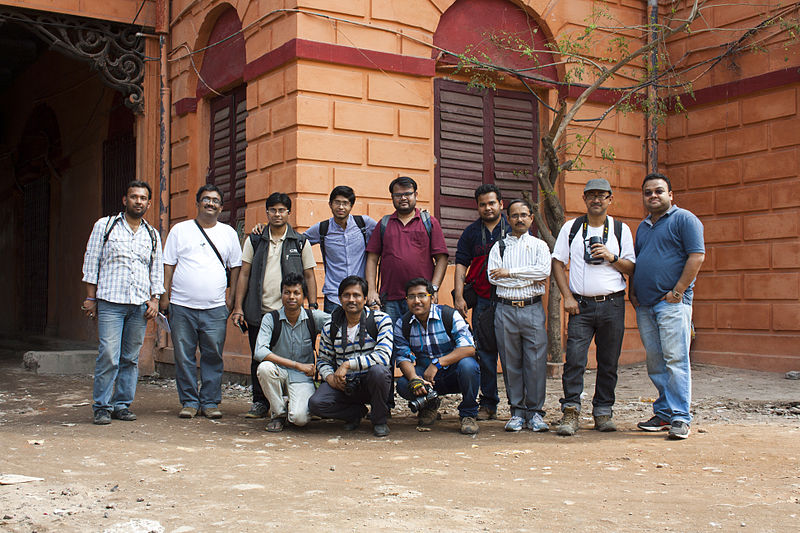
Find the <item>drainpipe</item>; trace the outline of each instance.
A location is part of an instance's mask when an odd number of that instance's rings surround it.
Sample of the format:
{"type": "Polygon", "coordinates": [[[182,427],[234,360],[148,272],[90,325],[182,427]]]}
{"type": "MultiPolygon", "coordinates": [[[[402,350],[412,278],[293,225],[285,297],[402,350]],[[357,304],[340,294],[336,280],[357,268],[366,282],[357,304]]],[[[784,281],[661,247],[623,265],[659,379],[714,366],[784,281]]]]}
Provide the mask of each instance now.
{"type": "MultiPolygon", "coordinates": [[[[658,127],[656,119],[652,112],[647,111],[646,120],[646,133],[647,169],[648,173],[653,173],[658,172],[658,127]]],[[[647,0],[647,14],[649,27],[648,36],[648,44],[655,42],[658,37],[658,32],[657,28],[658,20],[658,4],[657,0],[647,0]]],[[[654,81],[657,76],[658,48],[654,47],[649,55],[648,72],[650,79],[654,81]]],[[[648,102],[654,102],[657,97],[657,90],[652,84],[647,87],[647,96],[648,102]]]]}
{"type": "Polygon", "coordinates": [[[156,7],[156,32],[159,37],[160,65],[160,99],[159,142],[159,189],[160,193],[159,212],[159,228],[163,242],[168,231],[170,218],[169,214],[170,200],[169,184],[171,161],[171,149],[170,145],[171,95],[169,83],[167,54],[168,50],[169,17],[170,13],[171,0],[157,0],[156,7]]]}

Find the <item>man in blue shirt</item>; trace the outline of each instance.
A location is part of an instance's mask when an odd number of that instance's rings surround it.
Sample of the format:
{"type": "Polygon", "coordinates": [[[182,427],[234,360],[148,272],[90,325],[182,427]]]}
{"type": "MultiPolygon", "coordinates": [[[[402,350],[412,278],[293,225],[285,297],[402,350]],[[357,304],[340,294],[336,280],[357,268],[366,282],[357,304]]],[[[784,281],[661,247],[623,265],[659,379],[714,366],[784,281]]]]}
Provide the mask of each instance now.
{"type": "Polygon", "coordinates": [[[325,280],[323,288],[325,313],[332,313],[335,308],[341,305],[338,295],[338,289],[341,281],[350,276],[364,277],[366,257],[365,249],[371,235],[377,224],[371,217],[350,214],[356,201],[356,197],[351,187],[342,185],[334,188],[329,195],[329,205],[333,216],[329,219],[313,225],[304,233],[310,243],[320,245],[325,271],[325,280]]]}
{"type": "Polygon", "coordinates": [[[692,288],[705,256],[703,225],[695,215],[672,204],[673,196],[670,180],[662,174],[654,173],[646,175],[642,186],[644,205],[650,214],[639,224],[635,244],[636,264],[630,298],[636,308],[639,333],[646,351],[648,374],[658,391],[658,397],[653,405],[654,417],[637,425],[641,429],[647,431],[669,430],[669,439],[686,439],[690,434],[691,374],[689,355],[691,336],[692,288]]]}
{"type": "MultiPolygon", "coordinates": [[[[476,420],[478,409],[477,397],[480,380],[480,368],[475,356],[474,340],[465,321],[455,309],[433,303],[434,286],[425,278],[415,278],[406,283],[406,298],[410,311],[395,322],[394,333],[396,361],[403,375],[397,381],[397,392],[407,400],[411,401],[419,397],[426,397],[431,389],[439,395],[461,393],[463,398],[458,408],[461,421],[461,434],[476,434],[479,430],[476,420]]],[[[434,424],[438,414],[439,400],[435,398],[428,400],[418,413],[418,425],[423,426],[434,424]]]]}

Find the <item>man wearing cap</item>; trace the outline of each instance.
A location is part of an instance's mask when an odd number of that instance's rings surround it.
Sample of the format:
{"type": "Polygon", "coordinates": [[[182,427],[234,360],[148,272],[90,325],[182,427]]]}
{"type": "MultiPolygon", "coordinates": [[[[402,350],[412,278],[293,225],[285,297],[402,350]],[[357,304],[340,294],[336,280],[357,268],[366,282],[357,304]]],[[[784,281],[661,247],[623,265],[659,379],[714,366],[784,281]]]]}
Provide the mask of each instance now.
{"type": "Polygon", "coordinates": [[[631,230],[627,225],[608,216],[607,211],[613,200],[612,188],[606,179],[590,179],[585,186],[583,197],[587,210],[586,214],[565,223],[559,233],[552,256],[552,273],[564,298],[564,309],[569,314],[566,353],[562,381],[564,396],[560,401],[563,415],[557,429],[558,435],[571,436],[578,431],[583,387],[583,376],[586,368],[589,345],[594,337],[596,348],[597,372],[593,402],[594,429],[601,431],[615,431],[616,427],[612,419],[618,365],[625,328],[625,275],[633,275],[635,256],[631,230]],[[569,283],[565,272],[569,263],[569,283]]]}

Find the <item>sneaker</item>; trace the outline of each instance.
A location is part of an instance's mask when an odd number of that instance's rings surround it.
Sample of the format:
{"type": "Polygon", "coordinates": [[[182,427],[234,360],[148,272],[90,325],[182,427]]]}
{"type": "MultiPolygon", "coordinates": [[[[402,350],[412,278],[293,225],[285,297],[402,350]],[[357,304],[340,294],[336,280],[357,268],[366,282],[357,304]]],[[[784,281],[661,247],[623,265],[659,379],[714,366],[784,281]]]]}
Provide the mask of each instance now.
{"type": "Polygon", "coordinates": [[[223,417],[223,414],[219,408],[215,405],[204,407],[202,409],[202,414],[206,417],[210,419],[219,419],[223,417]]]}
{"type": "Polygon", "coordinates": [[[268,414],[268,408],[264,403],[260,402],[254,402],[248,412],[244,416],[251,419],[262,418],[266,418],[268,414]]]}
{"type": "Polygon", "coordinates": [[[594,417],[594,423],[595,425],[594,429],[601,432],[612,432],[617,431],[616,425],[612,419],[612,415],[598,415],[594,417]]]}
{"type": "Polygon", "coordinates": [[[668,438],[672,440],[687,439],[690,433],[690,426],[685,422],[675,420],[677,421],[672,422],[668,435],[668,438]]]}
{"type": "Polygon", "coordinates": [[[655,415],[646,421],[637,423],[637,426],[639,429],[650,432],[655,432],[670,429],[671,426],[669,422],[664,420],[656,415],[655,415]]]}
{"type": "Polygon", "coordinates": [[[539,414],[534,414],[533,417],[526,422],[525,427],[529,428],[534,432],[545,432],[549,431],[549,426],[547,425],[539,414]]]}
{"type": "Polygon", "coordinates": [[[522,417],[518,416],[512,416],[510,420],[506,423],[504,427],[505,431],[512,432],[517,432],[522,430],[525,425],[525,421],[522,417]]]}
{"type": "Polygon", "coordinates": [[[497,409],[492,409],[486,406],[481,406],[479,409],[478,414],[476,418],[478,421],[495,420],[497,419],[497,409]]]}
{"type": "Polygon", "coordinates": [[[343,429],[346,431],[352,431],[356,430],[359,426],[361,422],[361,417],[357,418],[357,419],[349,421],[344,423],[343,429]]]}
{"type": "Polygon", "coordinates": [[[109,411],[104,409],[98,409],[94,414],[93,423],[97,425],[106,425],[111,423],[111,417],[109,411]]]}
{"type": "Polygon", "coordinates": [[[186,406],[181,409],[178,415],[179,418],[186,419],[190,419],[197,415],[198,409],[190,406],[186,406]]]}
{"type": "Polygon", "coordinates": [[[124,409],[115,410],[111,413],[110,418],[125,421],[134,421],[138,418],[133,412],[126,408],[122,408],[124,409]]]}
{"type": "Polygon", "coordinates": [[[557,430],[557,434],[563,436],[572,436],[579,430],[579,412],[577,408],[569,406],[564,408],[562,417],[558,424],[557,430]]]}
{"type": "Polygon", "coordinates": [[[462,434],[469,435],[477,434],[479,431],[479,427],[475,418],[471,417],[462,417],[460,431],[462,434]]]}
{"type": "Polygon", "coordinates": [[[375,437],[387,437],[390,432],[388,425],[384,423],[385,424],[378,424],[373,427],[373,433],[375,437]]]}

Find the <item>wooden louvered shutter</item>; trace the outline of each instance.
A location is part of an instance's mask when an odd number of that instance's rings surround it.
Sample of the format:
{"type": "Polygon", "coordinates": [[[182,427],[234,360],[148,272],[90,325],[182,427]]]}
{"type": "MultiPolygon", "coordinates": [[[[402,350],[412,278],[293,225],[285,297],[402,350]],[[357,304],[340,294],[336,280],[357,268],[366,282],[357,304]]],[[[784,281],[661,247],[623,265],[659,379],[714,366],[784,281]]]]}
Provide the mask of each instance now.
{"type": "Polygon", "coordinates": [[[216,98],[211,102],[211,111],[212,123],[210,139],[210,157],[208,182],[218,186],[222,192],[224,205],[219,220],[234,227],[241,237],[244,232],[244,224],[246,204],[245,199],[245,189],[246,173],[245,169],[246,135],[246,118],[247,114],[246,97],[246,86],[241,86],[224,95],[216,98]]]}
{"type": "Polygon", "coordinates": [[[534,202],[538,199],[538,189],[535,176],[538,166],[538,113],[535,97],[526,93],[500,90],[496,91],[472,91],[463,83],[437,79],[435,83],[436,110],[435,115],[435,153],[437,160],[435,175],[437,187],[436,214],[441,223],[449,250],[455,250],[458,239],[466,226],[477,218],[474,191],[482,183],[495,183],[500,188],[506,202],[522,197],[522,190],[530,191],[534,202]]]}

